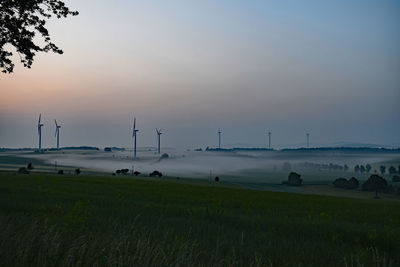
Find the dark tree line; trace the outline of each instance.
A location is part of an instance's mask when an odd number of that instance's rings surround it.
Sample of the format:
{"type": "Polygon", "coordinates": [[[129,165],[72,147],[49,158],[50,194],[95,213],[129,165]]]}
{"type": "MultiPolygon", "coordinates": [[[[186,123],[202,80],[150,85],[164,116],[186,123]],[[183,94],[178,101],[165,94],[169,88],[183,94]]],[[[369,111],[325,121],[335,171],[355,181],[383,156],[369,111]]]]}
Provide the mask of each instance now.
{"type": "Polygon", "coordinates": [[[62,1],[56,0],[0,0],[0,68],[3,73],[12,73],[15,65],[12,60],[13,53],[9,48],[14,47],[24,67],[30,68],[33,63],[36,52],[53,52],[59,54],[64,53],[58,46],[51,41],[50,35],[46,25],[47,21],[52,17],[60,18],[70,16],[74,16],[78,15],[78,11],[71,11],[62,1]],[[39,45],[37,36],[41,37],[43,45],[39,45]]]}

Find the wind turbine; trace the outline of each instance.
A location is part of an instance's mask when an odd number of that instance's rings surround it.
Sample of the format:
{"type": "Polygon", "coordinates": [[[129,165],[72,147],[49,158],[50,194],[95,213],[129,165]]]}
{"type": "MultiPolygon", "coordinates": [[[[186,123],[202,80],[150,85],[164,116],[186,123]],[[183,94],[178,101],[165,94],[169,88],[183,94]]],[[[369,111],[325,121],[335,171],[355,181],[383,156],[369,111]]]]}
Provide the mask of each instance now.
{"type": "Polygon", "coordinates": [[[56,120],[54,120],[55,122],[56,128],[55,133],[55,137],[57,137],[57,150],[59,150],[59,136],[60,130],[58,130],[62,127],[59,125],[58,125],[56,120]]]}
{"type": "Polygon", "coordinates": [[[134,158],[136,158],[136,142],[137,132],[140,131],[136,129],[136,118],[134,118],[133,129],[132,133],[133,133],[132,137],[134,138],[134,158]]]}
{"type": "Polygon", "coordinates": [[[271,132],[268,132],[268,148],[271,149],[271,132]]]}
{"type": "Polygon", "coordinates": [[[158,154],[160,154],[160,138],[162,134],[161,129],[159,131],[156,127],[156,132],[158,136],[158,154]]]}
{"type": "Polygon", "coordinates": [[[38,124],[38,128],[39,144],[38,151],[41,152],[41,126],[42,128],[43,124],[41,124],[41,113],[39,116],[38,124]]]}
{"type": "Polygon", "coordinates": [[[307,138],[307,148],[309,148],[309,140],[310,134],[308,133],[306,134],[307,138]]]}
{"type": "Polygon", "coordinates": [[[218,149],[221,149],[221,131],[219,127],[218,132],[218,149]]]}

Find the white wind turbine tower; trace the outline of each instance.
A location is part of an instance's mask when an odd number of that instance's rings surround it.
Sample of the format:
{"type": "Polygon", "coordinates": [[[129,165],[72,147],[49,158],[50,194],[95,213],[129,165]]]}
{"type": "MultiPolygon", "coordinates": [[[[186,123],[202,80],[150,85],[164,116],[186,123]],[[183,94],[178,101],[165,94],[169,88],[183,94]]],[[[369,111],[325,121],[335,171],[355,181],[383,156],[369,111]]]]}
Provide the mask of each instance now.
{"type": "Polygon", "coordinates": [[[158,154],[160,154],[160,138],[162,134],[161,129],[159,131],[156,127],[156,131],[158,138],[158,154]]]}
{"type": "Polygon", "coordinates": [[[41,124],[41,114],[39,115],[38,126],[38,132],[39,140],[38,151],[41,152],[41,137],[42,133],[41,131],[41,127],[43,127],[43,124],[41,124]]]}
{"type": "Polygon", "coordinates": [[[57,150],[59,150],[59,138],[60,130],[58,130],[62,127],[59,125],[58,126],[56,119],[55,121],[56,128],[55,133],[55,137],[57,137],[57,150]]]}
{"type": "Polygon", "coordinates": [[[218,132],[218,149],[221,149],[221,133],[222,133],[219,127],[218,132]]]}
{"type": "Polygon", "coordinates": [[[133,128],[132,135],[133,139],[134,137],[134,158],[136,158],[136,144],[137,138],[136,140],[137,134],[138,131],[140,131],[136,129],[136,118],[134,118],[133,128]]]}

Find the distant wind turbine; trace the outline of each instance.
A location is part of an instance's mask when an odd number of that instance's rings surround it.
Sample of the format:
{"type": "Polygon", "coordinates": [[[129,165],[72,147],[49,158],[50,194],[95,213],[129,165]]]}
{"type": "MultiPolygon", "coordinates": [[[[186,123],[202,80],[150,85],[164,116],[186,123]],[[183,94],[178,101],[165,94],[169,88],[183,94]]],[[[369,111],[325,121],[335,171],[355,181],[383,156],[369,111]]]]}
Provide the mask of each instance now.
{"type": "Polygon", "coordinates": [[[158,138],[158,154],[160,154],[160,138],[162,134],[161,129],[159,131],[156,127],[156,131],[158,138]]]}
{"type": "Polygon", "coordinates": [[[308,133],[306,134],[307,138],[307,148],[309,148],[309,140],[310,134],[308,133]]]}
{"type": "Polygon", "coordinates": [[[38,132],[39,140],[38,151],[41,152],[41,136],[42,132],[41,131],[41,127],[43,127],[43,124],[41,124],[41,114],[39,115],[38,126],[38,132]]]}
{"type": "Polygon", "coordinates": [[[221,149],[221,131],[219,127],[218,132],[218,149],[221,149]]]}
{"type": "Polygon", "coordinates": [[[136,118],[134,118],[133,129],[133,133],[132,137],[134,138],[134,158],[136,158],[136,150],[137,132],[140,131],[136,129],[136,118]]]}
{"type": "Polygon", "coordinates": [[[57,150],[59,150],[59,138],[60,130],[61,126],[57,124],[57,121],[55,120],[56,129],[55,132],[55,137],[57,137],[57,150]]]}
{"type": "Polygon", "coordinates": [[[268,148],[271,149],[271,132],[268,132],[268,148]]]}

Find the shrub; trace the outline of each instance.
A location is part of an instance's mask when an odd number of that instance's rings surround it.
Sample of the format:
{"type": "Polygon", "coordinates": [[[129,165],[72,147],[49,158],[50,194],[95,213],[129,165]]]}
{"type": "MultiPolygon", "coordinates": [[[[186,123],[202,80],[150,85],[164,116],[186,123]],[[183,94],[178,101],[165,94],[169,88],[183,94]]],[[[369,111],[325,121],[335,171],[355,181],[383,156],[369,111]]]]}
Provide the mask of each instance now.
{"type": "Polygon", "coordinates": [[[359,186],[359,182],[355,177],[351,177],[353,178],[350,178],[347,182],[346,188],[349,189],[357,189],[359,186]]]}
{"type": "Polygon", "coordinates": [[[395,174],[396,172],[396,168],[394,166],[390,166],[388,170],[389,174],[395,174]]]}
{"type": "Polygon", "coordinates": [[[400,176],[396,175],[395,174],[392,178],[392,182],[400,182],[400,176]]]}
{"type": "Polygon", "coordinates": [[[121,168],[120,173],[126,175],[129,171],[129,169],[122,169],[121,168]]]}
{"type": "Polygon", "coordinates": [[[160,160],[164,159],[168,159],[169,157],[170,156],[166,153],[165,153],[161,155],[160,160]]]}
{"type": "Polygon", "coordinates": [[[286,184],[293,186],[300,186],[302,182],[301,175],[295,172],[290,172],[290,174],[288,176],[288,183],[286,184]]]}
{"type": "Polygon", "coordinates": [[[156,170],[153,171],[153,172],[149,174],[150,177],[154,177],[159,176],[157,177],[162,177],[162,173],[156,170]]]}
{"type": "Polygon", "coordinates": [[[34,169],[33,165],[30,161],[30,163],[28,163],[27,168],[29,170],[30,170],[34,169]]]}
{"type": "Polygon", "coordinates": [[[63,170],[59,170],[58,173],[59,175],[63,175],[64,173],[64,171],[63,170]]]}
{"type": "Polygon", "coordinates": [[[347,183],[348,183],[347,179],[343,178],[337,178],[333,183],[334,186],[340,188],[347,188],[347,183]]]}
{"type": "Polygon", "coordinates": [[[24,174],[28,174],[31,172],[24,167],[20,167],[18,170],[18,173],[24,174]]]}
{"type": "Polygon", "coordinates": [[[357,189],[359,186],[359,181],[354,177],[353,177],[348,180],[344,178],[337,178],[333,183],[334,186],[338,188],[353,189],[357,189]]]}

